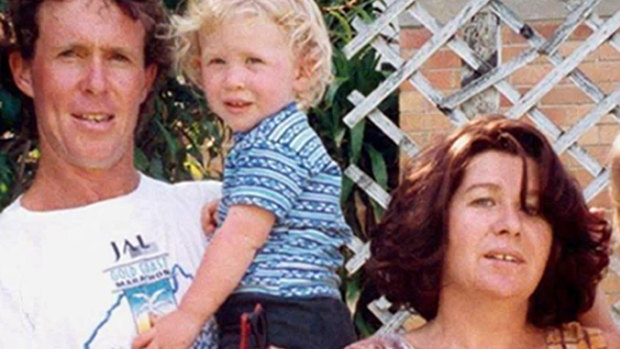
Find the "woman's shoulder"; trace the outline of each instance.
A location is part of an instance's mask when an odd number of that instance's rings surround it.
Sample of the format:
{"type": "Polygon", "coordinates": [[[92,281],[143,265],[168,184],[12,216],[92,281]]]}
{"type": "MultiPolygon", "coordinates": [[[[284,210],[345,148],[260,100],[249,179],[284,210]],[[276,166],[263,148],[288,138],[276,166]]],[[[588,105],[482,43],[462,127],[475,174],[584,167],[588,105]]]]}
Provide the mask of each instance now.
{"type": "Polygon", "coordinates": [[[384,334],[380,335],[375,335],[366,339],[356,342],[345,348],[346,349],[415,349],[406,339],[404,336],[397,334],[384,334]]]}
{"type": "Polygon", "coordinates": [[[570,322],[558,327],[547,330],[546,340],[548,349],[607,349],[607,347],[604,336],[601,330],[597,328],[585,327],[578,322],[570,322]]]}

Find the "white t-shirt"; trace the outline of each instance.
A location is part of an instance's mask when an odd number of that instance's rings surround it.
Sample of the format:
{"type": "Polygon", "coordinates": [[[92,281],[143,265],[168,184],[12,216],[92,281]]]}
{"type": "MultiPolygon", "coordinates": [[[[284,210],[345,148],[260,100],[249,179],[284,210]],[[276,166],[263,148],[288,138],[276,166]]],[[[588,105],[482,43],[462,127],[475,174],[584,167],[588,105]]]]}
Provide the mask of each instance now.
{"type": "MultiPolygon", "coordinates": [[[[201,260],[206,241],[200,225],[200,210],[204,204],[220,196],[220,182],[189,182],[171,185],[141,175],[140,184],[136,190],[124,196],[77,208],[44,212],[33,212],[22,207],[17,200],[0,214],[0,348],[30,349],[39,348],[79,348],[106,349],[129,348],[137,332],[149,327],[148,313],[162,314],[174,309],[187,288],[201,260]]],[[[215,347],[213,324],[209,323],[202,332],[195,346],[202,348],[215,347]]]]}

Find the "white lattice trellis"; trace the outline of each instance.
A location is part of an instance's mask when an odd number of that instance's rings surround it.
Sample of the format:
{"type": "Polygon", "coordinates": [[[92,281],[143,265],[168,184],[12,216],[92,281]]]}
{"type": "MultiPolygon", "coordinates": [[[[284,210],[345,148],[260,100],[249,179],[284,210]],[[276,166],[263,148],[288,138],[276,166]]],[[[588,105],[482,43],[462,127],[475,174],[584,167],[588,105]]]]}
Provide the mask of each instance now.
{"type": "MultiPolygon", "coordinates": [[[[357,35],[344,49],[348,59],[370,44],[381,55],[381,59],[397,69],[372,92],[365,96],[355,90],[348,98],[355,106],[343,119],[350,128],[365,118],[369,120],[385,133],[406,154],[412,156],[420,150],[412,139],[380,111],[377,106],[407,80],[422,95],[437,107],[457,127],[469,120],[460,106],[474,96],[491,88],[497,91],[513,104],[507,112],[506,116],[517,119],[529,115],[534,124],[546,134],[559,154],[569,153],[593,178],[584,190],[584,195],[588,201],[605,189],[609,181],[609,171],[582,147],[578,144],[578,140],[604,116],[611,113],[620,123],[620,88],[607,94],[577,68],[588,55],[606,42],[620,52],[620,38],[616,33],[620,27],[620,10],[605,21],[593,12],[601,0],[563,1],[569,12],[563,22],[549,38],[544,38],[500,0],[473,0],[463,6],[456,16],[444,24],[437,20],[417,0],[392,0],[386,2],[387,6],[377,20],[369,24],[358,19],[353,22],[357,35]],[[467,45],[456,33],[478,13],[483,10],[490,11],[506,26],[526,39],[530,47],[511,60],[496,67],[491,66],[467,45]],[[567,130],[560,128],[537,107],[537,102],[566,77],[592,100],[594,107],[567,130]],[[444,46],[449,47],[470,69],[482,73],[480,77],[458,91],[447,96],[433,87],[420,70],[423,64],[435,53],[444,46]],[[433,34],[407,61],[401,57],[396,47],[384,39],[397,36],[398,16],[406,12],[433,34]],[[539,57],[543,57],[554,66],[537,84],[523,95],[507,81],[510,76],[539,57]],[[558,49],[582,22],[592,29],[592,33],[579,47],[566,57],[559,54],[558,49]]],[[[390,196],[367,174],[352,164],[344,173],[382,206],[387,207],[390,196]]],[[[411,314],[401,310],[394,314],[389,311],[389,302],[382,298],[370,304],[369,308],[384,325],[380,331],[391,331],[401,326],[411,314]]],[[[353,273],[363,266],[369,255],[369,245],[357,238],[348,247],[355,253],[346,266],[348,272],[353,273]]],[[[620,262],[614,256],[610,269],[620,276],[620,262]]],[[[614,305],[614,319],[620,324],[620,302],[614,305]]]]}

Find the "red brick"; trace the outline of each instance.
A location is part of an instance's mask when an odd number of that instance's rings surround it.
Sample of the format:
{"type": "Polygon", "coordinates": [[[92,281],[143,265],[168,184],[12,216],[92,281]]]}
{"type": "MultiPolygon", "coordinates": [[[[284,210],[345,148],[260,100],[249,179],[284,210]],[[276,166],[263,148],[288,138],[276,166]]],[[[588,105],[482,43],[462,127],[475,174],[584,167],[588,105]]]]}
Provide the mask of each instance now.
{"type": "Polygon", "coordinates": [[[400,52],[400,56],[405,60],[407,60],[411,58],[418,50],[416,49],[406,49],[401,47],[400,52]]]}
{"type": "Polygon", "coordinates": [[[512,107],[512,102],[502,94],[500,92],[500,108],[505,107],[512,107]]]}
{"type": "Polygon", "coordinates": [[[557,86],[555,87],[543,97],[540,103],[543,105],[567,105],[588,104],[592,102],[590,98],[586,95],[577,87],[573,85],[569,85],[567,86],[557,86]]]}
{"type": "Polygon", "coordinates": [[[405,91],[411,91],[416,89],[412,86],[412,85],[407,79],[406,81],[402,83],[399,87],[399,89],[401,93],[405,91]]]}
{"type": "Polygon", "coordinates": [[[606,95],[610,94],[616,90],[620,88],[620,81],[614,81],[612,82],[603,82],[597,83],[597,85],[606,95]]]}
{"type": "Polygon", "coordinates": [[[460,69],[444,69],[438,70],[434,69],[430,70],[422,69],[424,70],[419,71],[428,79],[430,83],[434,88],[442,90],[451,89],[456,89],[460,87],[460,76],[461,74],[460,69]]]}
{"type": "Polygon", "coordinates": [[[510,44],[510,42],[512,34],[512,30],[506,25],[501,25],[501,38],[502,46],[510,44]]]}
{"type": "Polygon", "coordinates": [[[430,133],[430,131],[437,132],[437,131],[444,132],[448,131],[452,128],[452,124],[446,116],[442,114],[423,114],[401,113],[400,120],[401,128],[407,132],[420,131],[425,131],[426,133],[430,133]]]}
{"type": "Polygon", "coordinates": [[[504,44],[527,44],[527,40],[517,32],[514,31],[510,28],[506,26],[503,28],[505,28],[502,34],[502,40],[504,44]]]}
{"type": "Polygon", "coordinates": [[[408,28],[400,31],[400,44],[401,48],[408,49],[418,49],[424,45],[432,36],[431,32],[424,28],[408,28]]]}
{"type": "Polygon", "coordinates": [[[599,124],[599,131],[600,143],[603,145],[611,145],[618,134],[620,134],[620,125],[616,123],[612,124],[599,124]]]}
{"type": "Polygon", "coordinates": [[[620,81],[620,67],[618,62],[608,61],[603,61],[601,62],[597,62],[583,63],[579,65],[579,69],[595,82],[611,82],[620,81]]]}
{"type": "MultiPolygon", "coordinates": [[[[578,144],[582,146],[596,146],[599,144],[600,140],[599,135],[599,131],[597,126],[596,126],[589,128],[578,140],[578,144]]],[[[593,155],[595,154],[590,154],[593,155]]]]}
{"type": "Polygon", "coordinates": [[[607,189],[604,189],[587,203],[591,207],[596,207],[606,209],[611,209],[613,206],[610,199],[607,189]]]}
{"type": "Polygon", "coordinates": [[[529,48],[529,45],[508,45],[510,46],[506,46],[502,47],[502,54],[501,59],[503,64],[512,60],[520,54],[525,51],[529,48]]]}
{"type": "Polygon", "coordinates": [[[461,67],[461,58],[450,49],[443,49],[439,50],[425,62],[423,66],[425,69],[446,68],[456,68],[461,67]]]}
{"type": "Polygon", "coordinates": [[[574,178],[578,181],[579,185],[583,188],[585,188],[589,182],[593,179],[589,172],[582,168],[578,169],[576,169],[569,171],[574,178]]]}
{"type": "Polygon", "coordinates": [[[558,22],[533,22],[532,26],[540,35],[546,39],[550,38],[558,28],[559,24],[558,22]]]}
{"type": "Polygon", "coordinates": [[[567,169],[572,169],[580,167],[580,166],[576,160],[571,155],[566,152],[562,153],[564,154],[560,154],[560,159],[562,163],[565,167],[567,169]]]}
{"type": "MultiPolygon", "coordinates": [[[[566,58],[567,57],[581,47],[585,43],[582,41],[566,41],[558,48],[557,53],[562,56],[566,58]]],[[[582,62],[592,62],[598,60],[599,54],[599,50],[595,48],[595,50],[588,54],[582,62]]]]}
{"type": "Polygon", "coordinates": [[[555,123],[559,126],[566,130],[589,112],[593,105],[586,105],[568,106],[562,105],[560,106],[543,106],[539,108],[540,111],[555,123]]]}
{"type": "Polygon", "coordinates": [[[620,53],[617,49],[607,42],[603,44],[603,45],[599,47],[599,56],[601,60],[620,60],[620,53]]]}
{"type": "Polygon", "coordinates": [[[403,128],[403,129],[418,147],[423,148],[427,146],[429,142],[428,133],[426,132],[418,132],[407,130],[403,128]]]}
{"type": "Polygon", "coordinates": [[[417,113],[415,114],[425,113],[429,108],[430,103],[418,92],[414,90],[409,91],[401,91],[399,98],[399,104],[400,112],[404,114],[407,113],[417,113]]]}
{"type": "Polygon", "coordinates": [[[576,28],[570,36],[569,39],[572,40],[585,40],[591,36],[593,32],[588,26],[582,23],[576,28]]]}
{"type": "Polygon", "coordinates": [[[552,70],[552,66],[549,63],[545,65],[531,65],[525,66],[521,68],[515,72],[510,76],[510,81],[512,85],[517,86],[533,86],[542,80],[552,70]]]}

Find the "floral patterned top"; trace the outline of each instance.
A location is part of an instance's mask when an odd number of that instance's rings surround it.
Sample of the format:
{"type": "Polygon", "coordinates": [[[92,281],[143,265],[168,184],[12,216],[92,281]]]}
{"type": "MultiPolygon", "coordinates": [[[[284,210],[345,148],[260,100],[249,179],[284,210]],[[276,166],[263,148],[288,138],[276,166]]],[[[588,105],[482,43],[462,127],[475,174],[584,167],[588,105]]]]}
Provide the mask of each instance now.
{"type": "MultiPolygon", "coordinates": [[[[546,337],[547,349],[608,349],[604,337],[601,331],[596,328],[589,328],[581,326],[578,322],[571,322],[563,325],[559,328],[554,328],[547,330],[546,337]]],[[[385,335],[377,335],[353,344],[344,349],[416,349],[406,339],[403,334],[389,334],[385,335]]]]}

